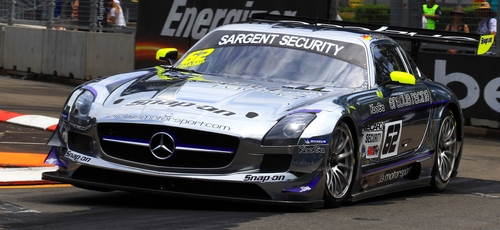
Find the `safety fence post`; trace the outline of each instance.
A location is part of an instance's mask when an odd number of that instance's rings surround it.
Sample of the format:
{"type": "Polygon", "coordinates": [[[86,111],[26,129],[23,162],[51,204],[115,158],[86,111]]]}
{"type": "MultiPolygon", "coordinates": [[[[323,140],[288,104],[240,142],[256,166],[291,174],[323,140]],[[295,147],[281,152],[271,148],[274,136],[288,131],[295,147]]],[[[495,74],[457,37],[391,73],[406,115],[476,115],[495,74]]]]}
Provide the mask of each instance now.
{"type": "Polygon", "coordinates": [[[7,24],[10,26],[14,25],[15,17],[15,10],[16,0],[11,0],[10,3],[8,10],[8,20],[7,24]]]}
{"type": "Polygon", "coordinates": [[[91,0],[90,18],[90,31],[92,32],[96,32],[97,26],[97,17],[98,5],[98,1],[96,0],[91,0]]]}
{"type": "Polygon", "coordinates": [[[46,22],[47,29],[53,29],[54,19],[55,5],[55,0],[48,0],[46,3],[47,11],[47,15],[46,13],[47,19],[47,24],[46,22]]]}

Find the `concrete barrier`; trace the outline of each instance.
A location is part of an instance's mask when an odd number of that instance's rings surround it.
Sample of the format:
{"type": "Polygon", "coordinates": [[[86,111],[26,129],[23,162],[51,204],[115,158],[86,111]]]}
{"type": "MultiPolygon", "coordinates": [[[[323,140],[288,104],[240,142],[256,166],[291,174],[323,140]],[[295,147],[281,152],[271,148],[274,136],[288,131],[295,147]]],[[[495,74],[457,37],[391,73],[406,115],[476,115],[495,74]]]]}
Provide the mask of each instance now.
{"type": "Polygon", "coordinates": [[[44,30],[43,39],[42,70],[41,74],[51,75],[53,74],[60,77],[69,77],[77,79],[85,79],[86,57],[86,32],[74,31],[50,30],[44,30]]]}
{"type": "Polygon", "coordinates": [[[78,79],[83,80],[91,80],[100,77],[134,70],[135,40],[135,34],[103,33],[95,33],[67,30],[50,30],[43,28],[0,25],[3,32],[0,38],[0,48],[2,51],[0,57],[0,66],[7,70],[13,70],[36,74],[49,75],[56,75],[57,77],[78,79]]]}
{"type": "Polygon", "coordinates": [[[130,34],[108,33],[87,33],[86,60],[86,80],[93,79],[103,76],[131,71],[134,70],[135,40],[135,36],[130,34]]]}
{"type": "Polygon", "coordinates": [[[43,38],[43,30],[39,29],[17,27],[11,26],[5,26],[3,50],[4,50],[3,68],[21,71],[40,73],[42,69],[42,60],[43,38]]]}

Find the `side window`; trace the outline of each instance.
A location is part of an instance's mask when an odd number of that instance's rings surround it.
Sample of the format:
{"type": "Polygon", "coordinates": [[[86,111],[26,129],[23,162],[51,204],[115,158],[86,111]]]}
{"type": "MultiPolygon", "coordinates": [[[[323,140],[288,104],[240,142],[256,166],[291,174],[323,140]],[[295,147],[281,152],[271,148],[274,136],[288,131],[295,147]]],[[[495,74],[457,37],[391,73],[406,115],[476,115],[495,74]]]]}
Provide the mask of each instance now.
{"type": "Polygon", "coordinates": [[[402,58],[396,46],[392,44],[377,44],[373,46],[373,52],[375,65],[376,83],[379,84],[390,79],[390,73],[394,71],[402,71],[407,72],[402,58]]]}

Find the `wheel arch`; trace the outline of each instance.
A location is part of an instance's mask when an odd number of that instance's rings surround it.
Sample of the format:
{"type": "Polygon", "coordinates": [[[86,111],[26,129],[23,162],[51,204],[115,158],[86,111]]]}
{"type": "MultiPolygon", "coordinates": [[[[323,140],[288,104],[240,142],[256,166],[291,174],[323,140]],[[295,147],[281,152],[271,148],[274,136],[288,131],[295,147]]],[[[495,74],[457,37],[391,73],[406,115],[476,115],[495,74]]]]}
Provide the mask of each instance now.
{"type": "Polygon", "coordinates": [[[464,119],[460,108],[457,104],[453,103],[450,103],[444,107],[442,111],[441,109],[440,115],[443,113],[444,109],[448,108],[454,115],[455,113],[455,119],[457,123],[457,133],[460,135],[457,135],[458,141],[463,141],[463,133],[464,119]]]}
{"type": "Polygon", "coordinates": [[[455,103],[451,103],[444,107],[444,108],[441,112],[441,115],[445,108],[447,108],[454,114],[455,114],[455,119],[457,123],[456,127],[457,129],[457,141],[459,142],[458,147],[458,153],[451,177],[456,177],[460,163],[463,149],[464,133],[464,121],[463,114],[462,114],[460,106],[455,103]]]}
{"type": "MultiPolygon", "coordinates": [[[[339,124],[342,122],[344,122],[348,127],[350,131],[352,136],[353,136],[354,146],[356,146],[356,153],[358,153],[359,147],[359,139],[358,130],[356,127],[355,122],[352,117],[347,116],[345,116],[340,119],[339,120],[339,124]]],[[[357,158],[359,157],[358,154],[356,154],[357,158]]],[[[357,160],[359,160],[358,158],[357,160]]]]}

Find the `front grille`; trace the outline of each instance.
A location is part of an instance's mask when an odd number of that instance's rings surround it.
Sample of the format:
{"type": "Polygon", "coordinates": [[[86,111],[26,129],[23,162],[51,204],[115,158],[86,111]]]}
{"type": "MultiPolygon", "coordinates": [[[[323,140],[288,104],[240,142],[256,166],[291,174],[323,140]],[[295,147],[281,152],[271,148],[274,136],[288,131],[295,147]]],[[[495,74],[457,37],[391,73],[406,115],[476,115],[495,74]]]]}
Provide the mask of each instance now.
{"type": "Polygon", "coordinates": [[[234,158],[236,150],[239,144],[239,138],[232,136],[207,132],[156,125],[133,124],[113,123],[102,123],[97,126],[102,150],[106,154],[113,157],[129,161],[159,166],[191,168],[217,168],[224,167],[230,164],[234,158]],[[183,149],[177,148],[169,158],[162,160],[154,156],[150,150],[149,146],[149,142],[152,136],[160,132],[168,133],[174,140],[176,145],[186,147],[183,149]],[[109,141],[111,139],[115,141],[109,141]]]}
{"type": "Polygon", "coordinates": [[[131,188],[137,188],[161,191],[165,191],[187,193],[194,194],[244,198],[270,200],[271,198],[264,190],[257,185],[247,183],[212,181],[195,180],[191,179],[171,178],[157,177],[121,172],[102,169],[85,166],[80,166],[71,177],[78,180],[97,182],[112,185],[123,186],[131,188]]]}

